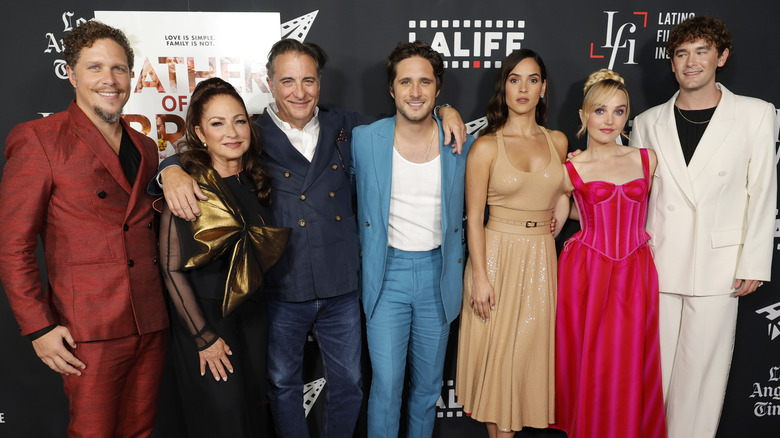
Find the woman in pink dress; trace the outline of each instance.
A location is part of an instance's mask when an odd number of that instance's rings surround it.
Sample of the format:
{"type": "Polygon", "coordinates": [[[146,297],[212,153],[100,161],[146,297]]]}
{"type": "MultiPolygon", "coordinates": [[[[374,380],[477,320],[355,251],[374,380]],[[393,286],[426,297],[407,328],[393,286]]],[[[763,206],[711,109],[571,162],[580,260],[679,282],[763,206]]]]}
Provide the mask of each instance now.
{"type": "Polygon", "coordinates": [[[618,145],[616,140],[623,130],[629,115],[629,97],[622,78],[614,72],[604,69],[590,75],[584,87],[585,96],[580,115],[582,123],[578,136],[587,131],[589,138],[588,148],[565,164],[564,191],[574,197],[582,230],[567,241],[559,259],[558,296],[556,332],[556,426],[566,432],[570,438],[599,438],[666,437],[661,378],[658,326],[658,280],[648,241],[650,237],[644,230],[648,195],[657,161],[653,151],[618,145]]]}

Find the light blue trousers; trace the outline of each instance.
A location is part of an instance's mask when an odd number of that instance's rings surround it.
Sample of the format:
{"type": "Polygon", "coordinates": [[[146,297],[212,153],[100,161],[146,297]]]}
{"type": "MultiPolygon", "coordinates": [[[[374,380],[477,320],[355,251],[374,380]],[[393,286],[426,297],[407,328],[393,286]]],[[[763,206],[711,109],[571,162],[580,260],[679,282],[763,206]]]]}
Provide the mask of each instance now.
{"type": "Polygon", "coordinates": [[[435,417],[435,405],[441,393],[443,368],[449,329],[441,300],[440,281],[442,270],[442,259],[440,249],[424,252],[408,252],[389,248],[382,289],[372,317],[367,320],[367,339],[372,367],[372,379],[368,404],[368,438],[386,437],[397,438],[398,434],[405,371],[408,365],[410,376],[409,396],[407,406],[407,437],[431,438],[435,417]]]}

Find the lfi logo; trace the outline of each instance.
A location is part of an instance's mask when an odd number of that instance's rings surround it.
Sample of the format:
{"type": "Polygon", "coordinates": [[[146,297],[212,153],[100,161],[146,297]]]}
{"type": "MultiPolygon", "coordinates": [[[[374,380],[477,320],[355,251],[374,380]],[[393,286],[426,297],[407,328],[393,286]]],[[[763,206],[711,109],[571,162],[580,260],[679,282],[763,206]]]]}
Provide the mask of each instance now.
{"type": "Polygon", "coordinates": [[[774,340],[780,336],[780,302],[778,302],[757,310],[756,309],[755,313],[760,314],[766,314],[766,317],[769,321],[767,331],[770,340],[774,340]]]}
{"type": "MultiPolygon", "coordinates": [[[[627,51],[624,64],[630,65],[635,63],[636,39],[632,38],[628,38],[629,34],[634,34],[638,28],[638,24],[630,21],[622,23],[617,22],[616,17],[619,11],[603,11],[607,16],[607,21],[605,41],[604,45],[600,46],[603,49],[608,49],[610,58],[608,68],[613,69],[619,53],[624,49],[627,51]]],[[[647,19],[648,13],[636,11],[633,13],[634,17],[639,19],[642,28],[647,28],[647,19]]],[[[595,43],[590,42],[590,58],[603,58],[606,56],[598,53],[594,50],[595,43]]]]}

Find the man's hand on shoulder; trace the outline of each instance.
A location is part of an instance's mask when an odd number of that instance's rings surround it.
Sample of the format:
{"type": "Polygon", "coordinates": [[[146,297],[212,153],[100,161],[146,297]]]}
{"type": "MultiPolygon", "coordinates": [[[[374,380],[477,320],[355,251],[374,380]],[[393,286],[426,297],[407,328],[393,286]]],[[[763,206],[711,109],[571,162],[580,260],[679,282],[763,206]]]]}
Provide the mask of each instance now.
{"type": "Polygon", "coordinates": [[[208,199],[201,191],[196,181],[188,174],[184,170],[177,166],[171,166],[161,171],[163,193],[167,204],[172,213],[178,217],[190,221],[195,221],[201,212],[198,206],[198,199],[203,200],[208,199]]]}
{"type": "Polygon", "coordinates": [[[444,145],[452,145],[452,152],[460,154],[466,141],[467,135],[466,127],[458,111],[451,107],[439,107],[439,115],[441,115],[442,124],[442,128],[444,135],[444,145]]]}
{"type": "Polygon", "coordinates": [[[81,370],[85,369],[86,365],[70,352],[63,342],[67,342],[72,348],[76,349],[76,344],[69,331],[66,327],[57,325],[54,329],[31,342],[38,357],[48,366],[53,370],[59,373],[67,375],[81,375],[81,370]]]}

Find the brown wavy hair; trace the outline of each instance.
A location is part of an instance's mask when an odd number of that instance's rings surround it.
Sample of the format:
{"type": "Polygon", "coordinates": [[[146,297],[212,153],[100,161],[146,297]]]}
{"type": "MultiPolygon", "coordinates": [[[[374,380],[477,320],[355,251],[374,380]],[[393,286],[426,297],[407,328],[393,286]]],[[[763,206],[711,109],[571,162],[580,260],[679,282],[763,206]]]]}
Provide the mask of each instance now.
{"type": "MultiPolygon", "coordinates": [[[[514,51],[504,60],[495,80],[494,93],[489,102],[486,111],[487,125],[480,133],[480,135],[495,133],[506,123],[508,115],[508,107],[506,101],[506,82],[509,75],[519,62],[527,58],[533,59],[539,65],[542,82],[547,81],[547,74],[545,65],[541,57],[535,51],[528,49],[520,49],[514,51]]],[[[547,121],[547,106],[549,91],[549,85],[544,97],[540,98],[536,108],[535,115],[536,123],[541,126],[545,125],[547,121]]]]}
{"type": "Polygon", "coordinates": [[[445,68],[442,56],[428,44],[418,40],[418,41],[406,43],[398,43],[388,57],[385,64],[385,68],[387,76],[387,84],[390,90],[393,91],[393,83],[397,74],[396,70],[397,64],[406,59],[416,56],[420,57],[430,62],[433,70],[436,82],[436,90],[439,91],[442,85],[445,68]]]}
{"type": "MultiPolygon", "coordinates": [[[[733,44],[730,32],[728,31],[724,22],[717,18],[709,16],[694,16],[685,20],[675,27],[670,33],[666,46],[667,54],[672,58],[676,49],[682,44],[695,41],[701,39],[710,44],[716,47],[719,56],[723,54],[724,50],[729,49],[727,61],[731,58],[733,51],[733,44]]],[[[723,67],[718,67],[716,71],[720,72],[723,67]]]]}
{"type": "Polygon", "coordinates": [[[126,55],[129,70],[132,71],[134,63],[134,53],[124,33],[120,30],[95,20],[90,20],[79,25],[75,28],[62,40],[65,47],[63,55],[67,65],[74,69],[79,58],[81,50],[86,47],[92,47],[97,40],[104,39],[109,39],[117,43],[124,51],[126,55]]]}
{"type": "MultiPolygon", "coordinates": [[[[186,132],[185,142],[188,150],[182,154],[181,161],[183,169],[189,173],[195,173],[204,168],[211,167],[212,160],[206,149],[198,138],[195,127],[200,126],[206,105],[216,96],[229,96],[240,102],[248,121],[250,119],[243,100],[232,85],[220,78],[210,78],[199,83],[193,92],[185,120],[186,132]]],[[[266,205],[270,204],[270,178],[260,158],[262,150],[261,140],[256,131],[254,124],[250,122],[250,140],[249,149],[242,155],[242,163],[244,171],[252,181],[255,186],[253,190],[261,204],[266,205]]]]}

